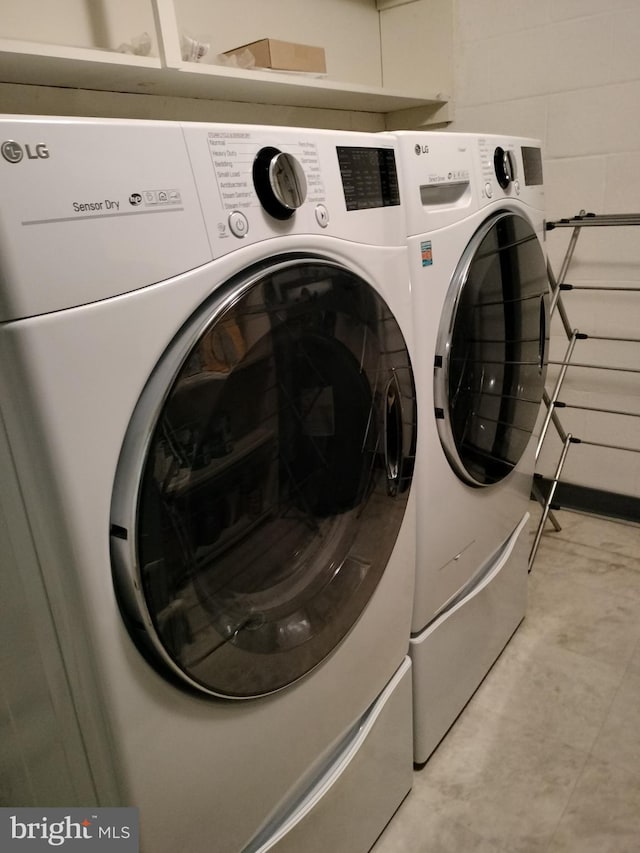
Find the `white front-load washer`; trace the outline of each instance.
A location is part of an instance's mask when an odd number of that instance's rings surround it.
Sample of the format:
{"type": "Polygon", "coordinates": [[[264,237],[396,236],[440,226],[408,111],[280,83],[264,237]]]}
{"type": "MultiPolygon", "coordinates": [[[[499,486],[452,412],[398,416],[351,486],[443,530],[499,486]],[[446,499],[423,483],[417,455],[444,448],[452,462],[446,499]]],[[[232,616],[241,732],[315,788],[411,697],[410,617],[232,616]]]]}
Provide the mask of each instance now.
{"type": "Polygon", "coordinates": [[[416,586],[411,645],[414,685],[415,762],[426,761],[479,684],[525,615],[527,582],[527,520],[534,464],[532,435],[540,408],[547,362],[548,284],[544,247],[544,207],[541,150],[538,140],[476,134],[398,133],[406,214],[416,341],[415,375],[421,420],[416,466],[418,508],[416,586]]]}
{"type": "Polygon", "coordinates": [[[0,338],[2,637],[3,806],[138,806],[144,852],[367,851],[412,785],[411,684],[408,650],[414,582],[415,510],[411,486],[416,426],[409,277],[393,138],[372,135],[276,128],[79,119],[7,117],[0,120],[0,338]]]}

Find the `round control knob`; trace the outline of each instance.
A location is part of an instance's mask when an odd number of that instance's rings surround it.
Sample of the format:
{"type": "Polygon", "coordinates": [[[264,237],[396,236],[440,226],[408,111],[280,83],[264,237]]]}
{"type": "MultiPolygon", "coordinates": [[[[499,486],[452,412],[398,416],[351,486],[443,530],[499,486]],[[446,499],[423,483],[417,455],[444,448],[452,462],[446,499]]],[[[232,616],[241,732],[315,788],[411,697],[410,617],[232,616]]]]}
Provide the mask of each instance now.
{"type": "Polygon", "coordinates": [[[304,170],[295,157],[274,147],[265,147],[258,152],[253,165],[253,180],[257,195],[265,211],[276,219],[285,220],[291,217],[294,213],[305,201],[307,188],[304,170]]]}
{"type": "Polygon", "coordinates": [[[497,180],[502,189],[507,189],[510,183],[514,180],[516,175],[515,160],[512,153],[503,149],[502,147],[496,147],[494,154],[494,168],[497,180]]]}

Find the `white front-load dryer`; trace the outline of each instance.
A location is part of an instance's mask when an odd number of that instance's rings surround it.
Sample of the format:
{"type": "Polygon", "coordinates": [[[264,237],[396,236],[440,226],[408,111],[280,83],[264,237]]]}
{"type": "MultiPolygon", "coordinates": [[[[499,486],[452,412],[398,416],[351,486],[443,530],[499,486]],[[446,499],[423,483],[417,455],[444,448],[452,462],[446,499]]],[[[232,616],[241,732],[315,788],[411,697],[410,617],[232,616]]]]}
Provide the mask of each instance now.
{"type": "Polygon", "coordinates": [[[411,685],[408,647],[414,586],[415,510],[411,483],[416,429],[410,293],[393,138],[294,129],[104,120],[8,117],[0,120],[0,276],[1,442],[0,550],[3,569],[1,686],[6,728],[2,789],[3,806],[138,806],[144,853],[267,851],[368,851],[411,786],[411,685]]]}
{"type": "Polygon", "coordinates": [[[541,404],[547,362],[548,284],[544,246],[544,202],[540,143],[536,140],[475,134],[398,132],[408,238],[416,343],[415,375],[421,419],[416,466],[418,508],[416,586],[411,645],[414,683],[415,762],[426,761],[479,684],[525,615],[527,582],[527,520],[534,465],[533,433],[541,404]]]}

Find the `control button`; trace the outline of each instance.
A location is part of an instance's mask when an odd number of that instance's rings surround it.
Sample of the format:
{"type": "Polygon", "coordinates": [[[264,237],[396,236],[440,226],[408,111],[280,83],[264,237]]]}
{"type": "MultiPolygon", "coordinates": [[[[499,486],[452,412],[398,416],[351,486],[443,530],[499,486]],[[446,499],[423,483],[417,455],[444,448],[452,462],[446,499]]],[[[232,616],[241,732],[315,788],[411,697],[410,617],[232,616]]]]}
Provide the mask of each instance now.
{"type": "Polygon", "coordinates": [[[514,188],[517,195],[521,194],[520,193],[520,183],[518,179],[517,178],[514,182],[514,188]]]}
{"type": "Polygon", "coordinates": [[[486,182],[484,188],[487,198],[491,198],[493,193],[492,187],[490,182],[486,182]]]}
{"type": "Polygon", "coordinates": [[[248,233],[249,227],[248,221],[244,214],[235,210],[229,215],[228,220],[229,228],[235,237],[242,238],[248,233]]]}
{"type": "Polygon", "coordinates": [[[317,204],[315,209],[315,213],[316,219],[321,228],[327,228],[329,221],[329,216],[327,208],[322,204],[317,204]]]}

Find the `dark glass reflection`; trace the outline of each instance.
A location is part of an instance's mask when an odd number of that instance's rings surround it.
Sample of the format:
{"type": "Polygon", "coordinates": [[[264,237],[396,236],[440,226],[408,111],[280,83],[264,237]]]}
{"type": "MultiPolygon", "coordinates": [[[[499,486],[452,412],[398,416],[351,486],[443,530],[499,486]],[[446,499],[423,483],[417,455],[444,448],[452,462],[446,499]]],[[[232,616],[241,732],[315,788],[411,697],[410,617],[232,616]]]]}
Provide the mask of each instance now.
{"type": "Polygon", "coordinates": [[[219,695],[252,696],[274,691],[303,675],[331,652],[358,619],[384,571],[403,519],[411,476],[415,426],[414,396],[409,358],[400,329],[384,303],[365,282],[330,264],[296,262],[262,278],[211,326],[194,347],[174,383],[153,435],[143,476],[137,536],[143,589],[158,637],[174,662],[192,681],[219,695]],[[385,410],[391,378],[402,398],[402,421],[393,442],[404,447],[399,479],[390,486],[385,457],[385,410]]]}
{"type": "Polygon", "coordinates": [[[462,286],[455,317],[449,360],[449,415],[457,452],[467,474],[478,484],[491,484],[503,479],[517,464],[526,448],[536,421],[542,396],[546,367],[544,363],[546,324],[541,321],[541,302],[547,292],[548,281],[543,254],[531,226],[521,217],[503,213],[479,245],[462,286]]]}

